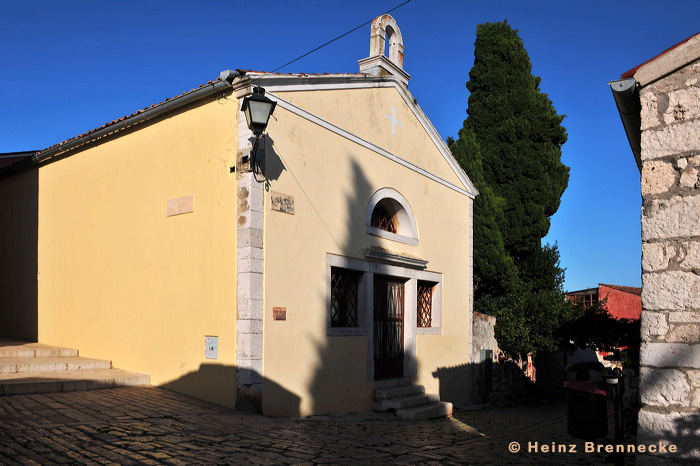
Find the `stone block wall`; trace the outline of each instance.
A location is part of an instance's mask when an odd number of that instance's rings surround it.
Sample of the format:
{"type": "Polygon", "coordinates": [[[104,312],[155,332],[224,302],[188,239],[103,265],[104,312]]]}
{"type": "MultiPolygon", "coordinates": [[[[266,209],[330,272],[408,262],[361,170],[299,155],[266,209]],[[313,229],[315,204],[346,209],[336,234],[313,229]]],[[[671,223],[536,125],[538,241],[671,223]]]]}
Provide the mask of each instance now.
{"type": "Polygon", "coordinates": [[[496,317],[476,312],[473,312],[471,362],[469,372],[471,390],[470,399],[472,404],[487,403],[498,405],[506,405],[516,403],[528,396],[534,389],[534,385],[517,362],[512,360],[498,360],[500,351],[495,335],[496,317]],[[492,350],[495,357],[491,366],[491,390],[487,393],[480,393],[480,379],[483,374],[480,366],[485,363],[481,360],[481,349],[492,350]]]}
{"type": "Polygon", "coordinates": [[[641,112],[642,206],[642,290],[640,394],[643,406],[639,418],[638,444],[650,444],[661,440],[677,445],[680,457],[700,460],[700,299],[700,59],[640,89],[641,112]]]}
{"type": "MultiPolygon", "coordinates": [[[[264,266],[263,233],[265,195],[263,185],[252,171],[250,161],[243,162],[244,156],[252,154],[254,135],[248,127],[243,112],[239,110],[238,119],[237,193],[237,320],[236,345],[237,385],[236,408],[240,410],[250,410],[262,412],[263,382],[263,279],[264,266]]],[[[237,91],[237,96],[242,104],[242,97],[250,94],[252,90],[248,86],[237,91]]],[[[256,160],[260,160],[260,149],[256,160]]]]}
{"type": "Polygon", "coordinates": [[[495,338],[495,327],[496,317],[476,312],[472,312],[472,324],[471,355],[469,368],[470,390],[470,402],[473,404],[485,403],[488,399],[487,394],[480,393],[481,373],[482,371],[480,366],[484,364],[482,360],[481,349],[493,350],[493,355],[498,356],[499,350],[497,342],[495,338]]]}
{"type": "Polygon", "coordinates": [[[472,361],[479,361],[481,349],[488,349],[492,350],[494,355],[498,355],[500,351],[495,336],[495,329],[496,317],[476,312],[472,312],[473,317],[472,320],[473,324],[472,331],[472,361]]]}

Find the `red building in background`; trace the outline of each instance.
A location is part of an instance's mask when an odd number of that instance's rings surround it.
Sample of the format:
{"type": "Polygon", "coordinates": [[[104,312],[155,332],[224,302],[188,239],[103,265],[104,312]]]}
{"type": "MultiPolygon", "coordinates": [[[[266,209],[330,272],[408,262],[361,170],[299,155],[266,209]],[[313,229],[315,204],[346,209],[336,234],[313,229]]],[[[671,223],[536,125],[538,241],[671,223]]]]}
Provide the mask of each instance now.
{"type": "MultiPolygon", "coordinates": [[[[608,299],[605,306],[609,315],[616,319],[621,319],[640,320],[642,308],[641,303],[641,288],[606,284],[599,284],[597,288],[593,288],[569,292],[565,295],[567,301],[583,302],[587,306],[608,299]]],[[[620,361],[608,361],[604,358],[612,353],[602,351],[580,350],[574,355],[579,360],[585,360],[593,355],[606,367],[621,367],[620,361]]],[[[618,350],[626,350],[628,346],[623,346],[618,350]]]]}
{"type": "Polygon", "coordinates": [[[618,319],[622,318],[636,320],[640,318],[642,309],[641,302],[641,288],[606,284],[599,284],[597,288],[574,291],[566,293],[566,297],[567,301],[571,300],[583,302],[588,305],[607,299],[606,307],[610,315],[618,319]]]}

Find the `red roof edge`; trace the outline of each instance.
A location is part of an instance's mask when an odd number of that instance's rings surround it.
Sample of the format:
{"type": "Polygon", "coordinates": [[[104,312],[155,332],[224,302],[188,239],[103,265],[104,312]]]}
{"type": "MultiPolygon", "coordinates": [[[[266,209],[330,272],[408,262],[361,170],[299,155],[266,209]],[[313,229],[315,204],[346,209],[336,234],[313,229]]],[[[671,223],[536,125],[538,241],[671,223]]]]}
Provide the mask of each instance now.
{"type": "Polygon", "coordinates": [[[637,287],[622,286],[618,285],[602,284],[602,283],[598,285],[600,287],[602,286],[614,289],[620,291],[628,293],[637,295],[641,295],[641,288],[637,287]]]}
{"type": "Polygon", "coordinates": [[[625,79],[632,78],[641,67],[653,61],[669,52],[674,49],[687,42],[693,38],[700,35],[700,33],[697,33],[665,50],[659,54],[654,57],[635,67],[629,70],[621,75],[621,79],[625,79]]]}

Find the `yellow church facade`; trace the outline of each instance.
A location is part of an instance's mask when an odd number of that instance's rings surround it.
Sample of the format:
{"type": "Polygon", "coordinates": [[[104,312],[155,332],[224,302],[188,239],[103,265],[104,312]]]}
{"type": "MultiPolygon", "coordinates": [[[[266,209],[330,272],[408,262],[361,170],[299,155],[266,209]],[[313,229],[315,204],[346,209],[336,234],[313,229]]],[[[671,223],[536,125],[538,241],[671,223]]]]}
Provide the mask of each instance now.
{"type": "Polygon", "coordinates": [[[111,359],[116,367],[151,375],[151,383],[228,406],[253,406],[269,415],[333,414],[369,410],[374,389],[388,380],[406,378],[451,402],[466,402],[469,390],[467,378],[440,379],[438,369],[468,365],[471,341],[473,199],[478,194],[408,90],[400,32],[390,16],[375,19],[370,57],[360,61],[360,74],[305,75],[226,71],[216,80],[173,99],[54,146],[18,164],[0,170],[0,216],[16,220],[0,232],[5,278],[0,281],[2,335],[80,349],[82,356],[111,359]],[[277,104],[256,154],[241,106],[257,85],[277,104]],[[382,55],[386,36],[391,41],[389,57],[382,55]]]}

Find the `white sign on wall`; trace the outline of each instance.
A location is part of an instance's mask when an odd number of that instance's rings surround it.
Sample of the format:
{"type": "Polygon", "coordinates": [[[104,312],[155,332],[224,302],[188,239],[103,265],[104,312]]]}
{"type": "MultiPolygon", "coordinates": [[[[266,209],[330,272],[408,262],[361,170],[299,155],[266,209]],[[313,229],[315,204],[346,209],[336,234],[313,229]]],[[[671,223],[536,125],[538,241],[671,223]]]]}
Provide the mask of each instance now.
{"type": "Polygon", "coordinates": [[[205,336],[205,357],[208,359],[218,359],[218,336],[205,336]]]}

